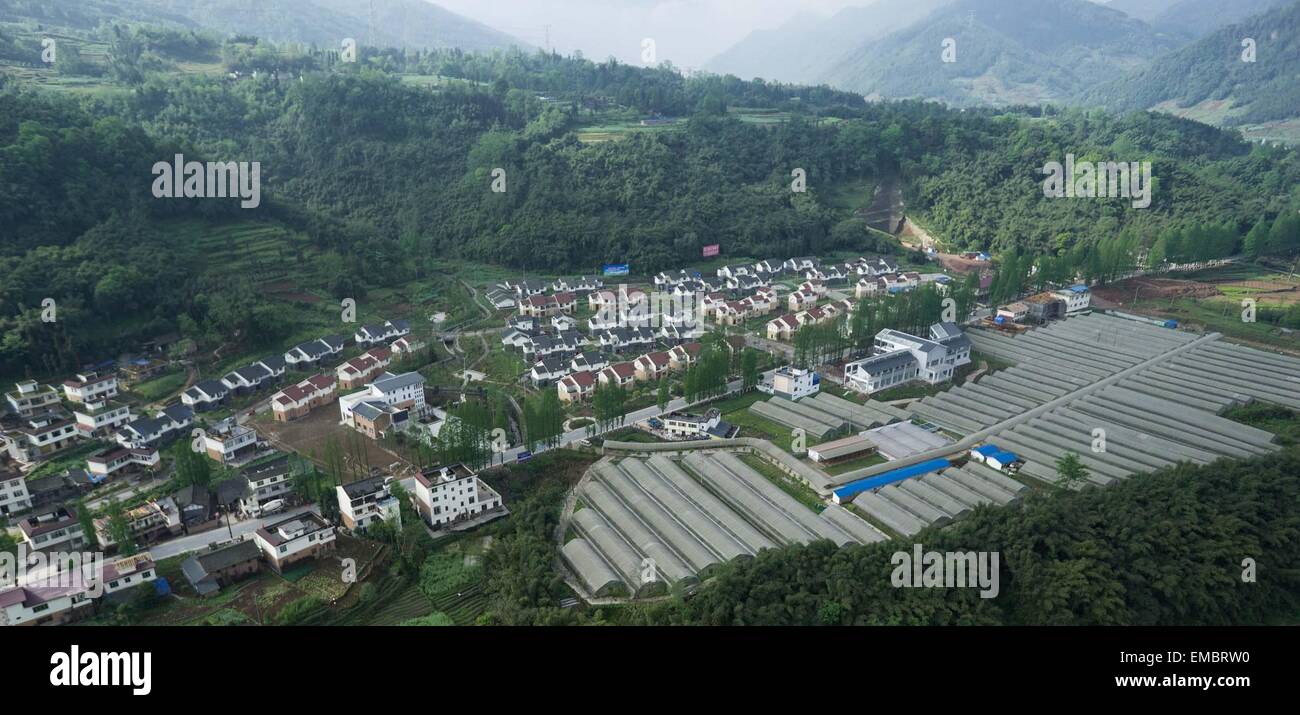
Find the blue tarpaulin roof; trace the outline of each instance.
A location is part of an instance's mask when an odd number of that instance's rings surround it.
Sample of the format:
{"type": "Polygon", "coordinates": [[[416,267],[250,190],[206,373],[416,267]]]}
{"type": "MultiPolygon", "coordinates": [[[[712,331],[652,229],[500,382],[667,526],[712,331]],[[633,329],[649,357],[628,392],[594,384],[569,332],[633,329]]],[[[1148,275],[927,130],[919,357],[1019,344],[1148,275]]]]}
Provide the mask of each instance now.
{"type": "Polygon", "coordinates": [[[993,455],[1001,451],[1001,449],[995,445],[987,444],[974,448],[972,451],[986,457],[993,455]]]}
{"type": "Polygon", "coordinates": [[[948,459],[935,459],[883,473],[879,475],[852,482],[838,489],[833,492],[838,501],[843,501],[860,493],[882,487],[886,485],[940,470],[952,466],[948,459]]]}

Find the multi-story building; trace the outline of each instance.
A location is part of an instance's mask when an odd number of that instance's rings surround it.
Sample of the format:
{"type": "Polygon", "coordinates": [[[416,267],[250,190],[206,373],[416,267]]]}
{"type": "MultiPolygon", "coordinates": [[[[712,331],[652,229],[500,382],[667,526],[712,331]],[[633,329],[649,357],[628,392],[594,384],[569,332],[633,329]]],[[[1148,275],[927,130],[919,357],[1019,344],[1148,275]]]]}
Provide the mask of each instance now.
{"type": "Polygon", "coordinates": [[[65,395],[69,401],[79,403],[89,403],[98,402],[112,398],[118,395],[118,381],[115,375],[90,372],[77,374],[75,378],[64,381],[63,386],[65,395]]]}
{"type": "Polygon", "coordinates": [[[86,544],[86,539],[76,511],[72,509],[62,507],[52,511],[27,517],[20,521],[18,525],[28,549],[35,551],[71,551],[79,548],[86,544]]]}
{"type": "Polygon", "coordinates": [[[819,391],[820,381],[816,373],[810,370],[789,366],[785,366],[772,373],[770,388],[771,394],[791,400],[796,400],[806,396],[814,394],[819,391]]]}
{"type": "Polygon", "coordinates": [[[212,459],[224,464],[236,463],[254,454],[257,449],[257,433],[250,428],[228,420],[215,426],[203,435],[203,442],[206,453],[212,459]]]}
{"type": "Polygon", "coordinates": [[[158,450],[150,447],[140,448],[130,448],[115,446],[100,450],[88,456],[87,461],[87,471],[95,478],[101,481],[126,468],[151,469],[156,468],[160,463],[160,458],[158,450]]]}
{"type": "Polygon", "coordinates": [[[448,466],[439,466],[424,470],[416,477],[415,498],[417,508],[430,525],[437,528],[475,517],[499,508],[503,505],[501,497],[464,465],[458,463],[448,466]]]}
{"type": "Polygon", "coordinates": [[[73,408],[73,413],[76,424],[76,428],[83,438],[102,437],[111,434],[132,419],[130,408],[126,405],[107,400],[84,402],[73,408]]]}
{"type": "Polygon", "coordinates": [[[424,391],[425,378],[417,372],[410,372],[397,375],[385,372],[370,383],[365,389],[338,399],[342,421],[349,426],[356,428],[354,413],[357,406],[367,401],[399,410],[406,410],[417,416],[423,414],[426,406],[424,391]]]}
{"type": "Polygon", "coordinates": [[[242,509],[246,512],[255,512],[269,501],[286,497],[293,489],[293,469],[288,455],[281,456],[247,467],[241,471],[240,478],[248,485],[241,499],[242,509]]]}
{"type": "MultiPolygon", "coordinates": [[[[181,516],[180,511],[171,496],[160,498],[124,511],[124,517],[130,530],[131,538],[138,544],[148,544],[181,531],[181,516]]],[[[94,526],[99,546],[106,551],[116,550],[119,546],[110,527],[110,518],[106,516],[94,519],[94,526]]]]}
{"type": "Polygon", "coordinates": [[[870,393],[916,380],[936,384],[950,380],[956,368],[970,362],[970,340],[954,323],[938,323],[930,327],[930,338],[922,338],[891,329],[882,330],[876,335],[873,348],[876,354],[864,359],[845,365],[846,385],[861,392],[870,393]]]}
{"type": "Polygon", "coordinates": [[[336,528],[314,513],[308,511],[258,529],[254,534],[254,540],[265,556],[270,566],[279,573],[286,567],[303,560],[316,557],[335,548],[336,528]]]}
{"type": "Polygon", "coordinates": [[[21,475],[6,471],[0,471],[0,516],[7,515],[27,510],[33,506],[31,497],[25,480],[21,475]]]}
{"type": "Polygon", "coordinates": [[[74,444],[81,436],[76,427],[76,423],[55,411],[31,416],[5,432],[0,438],[4,443],[11,458],[23,464],[32,464],[74,444]]]}
{"type": "Polygon", "coordinates": [[[400,505],[398,499],[390,493],[390,483],[393,477],[377,476],[371,478],[336,487],[336,494],[342,523],[347,528],[353,530],[364,529],[380,521],[388,521],[400,528],[401,524],[400,505]]]}
{"type": "Polygon", "coordinates": [[[59,394],[53,387],[30,380],[16,383],[15,390],[6,393],[6,397],[10,410],[22,417],[26,418],[44,412],[50,408],[59,404],[60,400],[59,394]]]}
{"type": "Polygon", "coordinates": [[[1066,317],[1072,316],[1087,312],[1091,309],[1090,298],[1090,289],[1085,285],[1077,284],[1062,290],[1055,291],[1055,294],[1066,302],[1066,317]]]}

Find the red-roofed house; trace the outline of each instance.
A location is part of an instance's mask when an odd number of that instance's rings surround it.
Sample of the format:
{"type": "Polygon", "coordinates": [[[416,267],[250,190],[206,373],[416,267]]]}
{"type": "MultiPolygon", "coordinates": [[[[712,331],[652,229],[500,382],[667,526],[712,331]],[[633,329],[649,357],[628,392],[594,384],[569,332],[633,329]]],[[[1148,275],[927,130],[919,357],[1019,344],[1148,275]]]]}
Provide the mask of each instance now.
{"type": "Polygon", "coordinates": [[[627,387],[633,384],[636,379],[636,368],[632,362],[621,362],[610,366],[600,371],[598,378],[600,384],[604,385],[615,384],[627,387]]]}
{"type": "Polygon", "coordinates": [[[669,351],[670,363],[670,368],[674,370],[684,370],[694,363],[698,356],[702,348],[701,343],[695,342],[676,345],[669,351]]]}
{"type": "Polygon", "coordinates": [[[645,354],[639,357],[634,361],[635,371],[635,379],[643,381],[651,381],[656,380],[670,369],[670,356],[668,352],[659,351],[645,354]]]}
{"type": "Polygon", "coordinates": [[[800,324],[795,314],[789,313],[768,322],[766,325],[767,336],[769,340],[789,340],[799,328],[800,324]]]}
{"type": "Polygon", "coordinates": [[[343,363],[336,368],[336,376],[338,380],[340,389],[352,389],[363,386],[382,373],[392,360],[392,351],[386,347],[376,347],[357,357],[343,363]]]}
{"type": "Polygon", "coordinates": [[[557,390],[560,401],[564,403],[570,403],[583,401],[591,395],[594,390],[597,380],[596,373],[592,371],[579,371],[568,375],[557,382],[557,390]]]}
{"type": "Polygon", "coordinates": [[[317,374],[299,383],[285,388],[271,397],[271,401],[274,417],[277,421],[287,421],[304,416],[316,407],[334,402],[336,395],[335,377],[327,374],[317,374]]]}

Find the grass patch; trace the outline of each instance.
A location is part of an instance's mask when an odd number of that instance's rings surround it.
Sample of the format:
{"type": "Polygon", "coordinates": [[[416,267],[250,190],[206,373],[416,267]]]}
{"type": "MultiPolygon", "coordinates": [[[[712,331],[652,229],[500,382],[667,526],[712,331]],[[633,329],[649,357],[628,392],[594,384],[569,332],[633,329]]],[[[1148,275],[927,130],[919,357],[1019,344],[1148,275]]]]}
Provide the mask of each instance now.
{"type": "Polygon", "coordinates": [[[738,455],[740,460],[814,512],[819,513],[825,509],[826,505],[812,489],[803,483],[789,476],[769,461],[755,455],[742,453],[738,455]]]}
{"type": "Polygon", "coordinates": [[[128,391],[133,395],[146,402],[159,402],[178,393],[186,381],[186,372],[182,369],[169,369],[158,376],[135,385],[128,391]]]}

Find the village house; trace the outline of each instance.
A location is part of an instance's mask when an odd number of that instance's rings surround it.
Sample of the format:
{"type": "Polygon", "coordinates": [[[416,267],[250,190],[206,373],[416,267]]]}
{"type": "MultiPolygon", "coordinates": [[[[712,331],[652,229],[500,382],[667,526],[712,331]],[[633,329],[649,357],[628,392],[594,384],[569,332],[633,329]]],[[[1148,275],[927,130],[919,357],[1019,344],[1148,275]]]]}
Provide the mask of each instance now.
{"type": "Polygon", "coordinates": [[[215,425],[203,434],[203,446],[208,457],[224,465],[230,465],[251,457],[257,450],[257,434],[252,428],[237,424],[229,419],[215,425]]]}
{"type": "Polygon", "coordinates": [[[637,370],[632,362],[621,362],[613,364],[599,372],[598,378],[600,385],[617,385],[627,388],[635,383],[637,370]]]}
{"type": "Polygon", "coordinates": [[[569,369],[573,372],[597,371],[611,364],[608,358],[604,353],[591,351],[585,351],[579,353],[572,358],[569,365],[569,369]]]}
{"type": "Polygon", "coordinates": [[[56,412],[52,412],[31,417],[8,429],[0,438],[4,444],[10,458],[23,464],[32,464],[74,444],[81,438],[75,422],[56,412]]]}
{"type": "Polygon", "coordinates": [[[796,313],[810,308],[814,306],[818,299],[817,295],[813,293],[809,293],[802,290],[798,290],[788,295],[788,311],[796,313]]]}
{"type": "Polygon", "coordinates": [[[669,357],[669,365],[670,369],[678,371],[683,371],[693,365],[697,358],[702,348],[701,343],[695,342],[689,342],[674,346],[668,353],[669,357]]]}
{"type": "Polygon", "coordinates": [[[284,376],[287,369],[287,364],[283,355],[279,354],[266,357],[253,364],[254,366],[259,367],[267,371],[270,375],[271,380],[275,381],[284,376]]]}
{"type": "Polygon", "coordinates": [[[27,418],[46,411],[60,403],[59,393],[52,387],[29,380],[16,383],[15,390],[6,393],[6,398],[11,411],[22,417],[27,418]]]}
{"type": "Polygon", "coordinates": [[[1066,302],[1066,316],[1070,317],[1091,311],[1090,289],[1085,285],[1077,284],[1061,290],[1055,291],[1055,294],[1066,302]]]}
{"type": "Polygon", "coordinates": [[[364,347],[387,342],[408,335],[411,331],[410,323],[406,320],[391,321],[387,320],[381,324],[362,325],[354,334],[354,342],[359,346],[364,347]]]}
{"type": "Polygon", "coordinates": [[[99,402],[118,396],[118,379],[112,374],[99,374],[95,372],[77,374],[74,379],[64,381],[63,386],[64,394],[69,401],[76,403],[88,403],[99,402]]]}
{"type": "Polygon", "coordinates": [[[0,516],[5,516],[33,508],[33,502],[29,493],[27,481],[22,475],[7,471],[0,471],[0,516]]]}
{"type": "Polygon", "coordinates": [[[86,539],[75,509],[61,507],[49,512],[29,516],[19,521],[18,526],[26,546],[29,550],[46,552],[53,551],[75,551],[86,544],[86,539]]]}
{"type": "Polygon", "coordinates": [[[801,326],[797,318],[795,313],[788,313],[770,321],[766,325],[766,335],[769,340],[790,340],[801,326]]]}
{"type": "Polygon", "coordinates": [[[115,446],[97,451],[87,457],[86,468],[89,473],[100,480],[106,479],[124,469],[132,471],[141,469],[152,470],[159,466],[160,458],[158,450],[150,447],[142,448],[130,448],[115,446]]]}
{"type": "Polygon", "coordinates": [[[480,517],[499,508],[504,514],[502,497],[490,487],[478,479],[477,475],[463,464],[458,463],[448,466],[438,466],[422,470],[417,476],[414,493],[416,506],[422,517],[435,529],[469,519],[480,517]]]}
{"type": "Polygon", "coordinates": [[[709,409],[702,415],[678,412],[667,415],[661,418],[665,430],[671,437],[679,439],[730,439],[738,433],[738,428],[722,420],[720,413],[717,409],[709,409]]]}
{"type": "Polygon", "coordinates": [[[354,531],[364,529],[378,522],[389,522],[398,528],[402,527],[399,500],[391,494],[389,485],[393,478],[389,476],[377,476],[336,487],[336,496],[339,508],[340,518],[344,527],[354,531]]]}
{"type": "Polygon", "coordinates": [[[335,548],[335,527],[316,514],[308,511],[262,527],[254,532],[254,541],[261,550],[271,568],[280,574],[288,566],[304,560],[314,558],[335,548]]]}
{"type": "Polygon", "coordinates": [[[340,397],[338,401],[343,422],[352,427],[352,408],[362,402],[373,401],[398,409],[407,409],[417,414],[421,413],[425,410],[424,377],[417,372],[409,372],[398,375],[386,372],[372,381],[365,390],[340,397]]]}
{"type": "Polygon", "coordinates": [[[183,404],[169,406],[161,410],[152,418],[141,417],[131,421],[118,430],[115,439],[123,447],[137,449],[164,446],[182,434],[194,421],[194,411],[183,404]]]}
{"type": "Polygon", "coordinates": [[[345,340],[342,336],[332,335],[314,340],[304,342],[291,348],[283,355],[288,366],[296,370],[305,370],[314,369],[317,365],[328,364],[341,355],[345,345],[345,340]]]}
{"type": "Polygon", "coordinates": [[[648,353],[640,356],[634,362],[636,380],[641,381],[656,381],[670,370],[670,353],[661,351],[648,353]]]}
{"type": "Polygon", "coordinates": [[[73,414],[76,424],[76,428],[82,437],[89,438],[107,437],[132,419],[130,408],[126,405],[108,400],[77,404],[73,409],[73,414]]]}
{"type": "Polygon", "coordinates": [[[249,394],[273,383],[274,379],[270,371],[257,364],[253,364],[225,374],[220,381],[231,392],[236,395],[249,394]]]}
{"type": "MultiPolygon", "coordinates": [[[[168,496],[125,510],[123,514],[129,529],[131,540],[140,545],[150,544],[168,536],[179,534],[181,530],[180,514],[173,499],[168,496]]],[[[93,520],[98,543],[101,549],[112,552],[117,550],[118,544],[110,527],[110,517],[102,516],[93,520]]]]}
{"type": "Polygon", "coordinates": [[[1014,302],[998,308],[996,316],[1008,322],[1018,323],[1023,322],[1028,315],[1030,310],[1029,305],[1023,302],[1014,302]]]}
{"type": "Polygon", "coordinates": [[[94,605],[100,599],[156,580],[156,567],[150,555],[146,552],[103,563],[101,572],[97,574],[91,564],[81,563],[81,572],[68,575],[56,582],[43,582],[39,585],[18,585],[0,591],[0,626],[26,626],[59,625],[73,622],[95,611],[94,605]]]}
{"type": "Polygon", "coordinates": [[[199,382],[184,391],[181,398],[183,404],[198,412],[215,409],[224,404],[229,399],[230,389],[221,381],[210,379],[199,382]]]}
{"type": "Polygon", "coordinates": [[[366,352],[339,365],[334,372],[339,384],[339,389],[348,390],[363,386],[369,382],[383,371],[392,362],[392,351],[386,347],[374,347],[366,352]]]}
{"type": "Polygon", "coordinates": [[[596,372],[590,371],[579,371],[566,375],[556,383],[558,396],[562,403],[571,403],[584,401],[590,397],[593,392],[597,381],[596,372]]]}
{"type": "Polygon", "coordinates": [[[315,408],[332,403],[336,398],[336,383],[334,377],[327,374],[316,374],[294,385],[289,386],[272,396],[270,401],[274,419],[282,422],[292,420],[307,415],[315,408]]]}
{"type": "Polygon", "coordinates": [[[220,589],[261,570],[262,553],[257,543],[252,539],[238,542],[212,550],[195,554],[182,563],[182,572],[200,597],[205,597],[217,593],[220,589]]]}
{"type": "Polygon", "coordinates": [[[548,356],[535,363],[529,372],[529,378],[535,387],[540,387],[551,384],[569,374],[568,362],[562,356],[548,356]]]}
{"type": "Polygon", "coordinates": [[[755,274],[771,278],[776,277],[783,273],[785,269],[782,261],[775,259],[766,259],[754,263],[755,274]]]}
{"type": "Polygon", "coordinates": [[[543,294],[531,295],[520,302],[519,311],[521,315],[537,317],[547,317],[562,313],[572,313],[576,307],[576,297],[571,291],[553,294],[543,294]]]}
{"type": "Polygon", "coordinates": [[[258,513],[267,502],[287,497],[293,490],[293,470],[289,455],[283,454],[243,468],[236,478],[244,484],[239,497],[239,509],[247,513],[258,513]]]}

